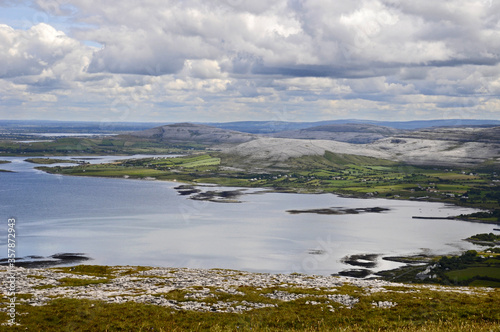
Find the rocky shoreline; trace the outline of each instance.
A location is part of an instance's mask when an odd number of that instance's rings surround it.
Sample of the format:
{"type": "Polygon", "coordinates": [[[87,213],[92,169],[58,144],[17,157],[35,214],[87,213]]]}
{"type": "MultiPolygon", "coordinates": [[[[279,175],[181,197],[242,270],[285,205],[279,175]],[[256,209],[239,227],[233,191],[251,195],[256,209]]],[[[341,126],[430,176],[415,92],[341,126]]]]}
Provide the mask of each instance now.
{"type": "MultiPolygon", "coordinates": [[[[470,294],[484,294],[493,290],[485,288],[450,287],[431,285],[410,285],[378,280],[355,279],[346,277],[293,274],[266,274],[216,269],[160,268],[122,266],[110,267],[103,267],[107,272],[103,274],[79,272],[86,265],[69,268],[33,269],[18,267],[10,270],[6,267],[0,267],[0,274],[5,291],[8,277],[15,275],[17,303],[41,307],[56,298],[67,298],[103,301],[109,303],[119,303],[132,302],[162,306],[177,310],[186,310],[204,312],[240,313],[260,308],[277,307],[282,303],[308,297],[307,305],[327,304],[332,312],[337,308],[355,308],[361,297],[377,293],[414,293],[424,289],[447,292],[456,292],[470,294]],[[358,287],[360,291],[354,294],[344,291],[342,286],[351,286],[358,287]],[[67,287],[69,281],[74,284],[67,287]]],[[[395,307],[397,303],[389,301],[372,302],[372,307],[383,308],[395,307]]],[[[7,308],[5,300],[0,309],[5,312],[7,308]]]]}

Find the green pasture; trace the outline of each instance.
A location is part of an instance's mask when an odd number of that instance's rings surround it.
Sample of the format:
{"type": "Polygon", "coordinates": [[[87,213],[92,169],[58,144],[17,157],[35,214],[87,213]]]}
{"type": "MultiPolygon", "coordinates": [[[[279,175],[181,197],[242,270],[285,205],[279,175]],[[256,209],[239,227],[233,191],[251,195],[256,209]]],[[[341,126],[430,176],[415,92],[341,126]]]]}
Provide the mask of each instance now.
{"type": "Polygon", "coordinates": [[[457,184],[437,184],[435,188],[441,191],[463,193],[467,191],[470,187],[465,185],[457,184]]]}
{"type": "Polygon", "coordinates": [[[500,267],[498,266],[492,267],[483,266],[479,267],[470,267],[465,269],[446,272],[446,274],[451,280],[455,280],[462,281],[470,279],[476,276],[487,277],[497,279],[500,283],[500,267]]]}
{"type": "Polygon", "coordinates": [[[185,163],[182,164],[183,167],[190,168],[202,166],[207,166],[220,165],[221,158],[208,158],[208,159],[204,159],[202,160],[185,163]]]}
{"type": "Polygon", "coordinates": [[[479,179],[479,177],[477,176],[472,176],[467,174],[457,173],[435,173],[431,175],[442,180],[464,180],[469,181],[479,179]]]}
{"type": "Polygon", "coordinates": [[[94,167],[87,167],[75,169],[63,169],[61,174],[88,176],[113,177],[121,177],[126,176],[142,178],[145,177],[153,177],[163,175],[166,173],[159,170],[142,168],[122,167],[102,167],[96,166],[94,167]]]}

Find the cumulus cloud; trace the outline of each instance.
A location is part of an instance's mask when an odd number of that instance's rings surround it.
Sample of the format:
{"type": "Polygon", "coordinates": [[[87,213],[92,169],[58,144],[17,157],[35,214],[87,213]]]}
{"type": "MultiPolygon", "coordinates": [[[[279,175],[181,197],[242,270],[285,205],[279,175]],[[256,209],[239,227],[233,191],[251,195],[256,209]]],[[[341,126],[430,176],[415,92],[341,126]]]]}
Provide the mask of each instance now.
{"type": "Polygon", "coordinates": [[[58,31],[49,25],[41,23],[32,27],[28,31],[20,30],[16,30],[6,25],[0,25],[0,62],[2,65],[0,68],[0,77],[12,77],[28,75],[38,75],[48,68],[61,61],[68,55],[72,53],[81,46],[79,42],[66,36],[63,32],[58,31]]]}
{"type": "MultiPolygon", "coordinates": [[[[46,23],[35,24],[25,31],[0,24],[0,84],[9,96],[19,92],[44,95],[41,100],[77,107],[87,98],[104,108],[118,101],[145,110],[159,108],[154,114],[175,109],[218,117],[215,110],[221,109],[220,116],[243,119],[254,111],[268,117],[269,110],[285,107],[296,120],[318,117],[337,116],[347,111],[372,115],[377,111],[400,116],[405,111],[416,117],[428,107],[429,117],[443,109],[453,108],[475,110],[474,116],[492,116],[494,102],[500,91],[500,2],[484,0],[435,1],[365,0],[342,1],[308,0],[249,1],[245,0],[144,0],[139,4],[132,0],[34,0],[26,1],[49,18],[46,23]],[[69,23],[64,32],[51,26],[50,17],[65,18],[69,23]],[[100,44],[101,48],[85,46],[86,41],[100,44]],[[45,96],[49,89],[53,97],[45,96]]],[[[16,2],[0,1],[3,6],[13,6],[16,2]]],[[[26,97],[20,93],[16,101],[26,97]]]]}

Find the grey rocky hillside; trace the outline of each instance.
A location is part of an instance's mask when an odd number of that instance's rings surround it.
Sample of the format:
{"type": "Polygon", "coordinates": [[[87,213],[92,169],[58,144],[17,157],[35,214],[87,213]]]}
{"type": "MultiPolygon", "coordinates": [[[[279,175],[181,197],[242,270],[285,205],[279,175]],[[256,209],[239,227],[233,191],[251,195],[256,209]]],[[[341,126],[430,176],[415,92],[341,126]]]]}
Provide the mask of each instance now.
{"type": "Polygon", "coordinates": [[[404,137],[425,139],[448,140],[462,142],[480,142],[500,144],[500,126],[489,126],[481,127],[477,126],[473,127],[466,127],[461,126],[457,127],[441,127],[417,130],[415,131],[403,131],[397,136],[404,137]]]}
{"type": "Polygon", "coordinates": [[[268,137],[303,139],[309,139],[332,140],[356,144],[364,144],[373,142],[383,138],[399,134],[404,131],[388,127],[369,124],[356,124],[337,124],[317,126],[296,130],[282,131],[277,133],[269,134],[268,137]]]}
{"type": "Polygon", "coordinates": [[[264,161],[271,163],[282,163],[282,166],[286,166],[286,161],[290,158],[312,155],[322,155],[327,151],[340,154],[350,154],[404,162],[416,165],[424,165],[452,167],[476,167],[486,163],[492,166],[500,167],[500,127],[453,127],[435,128],[416,131],[386,131],[382,133],[373,133],[380,128],[364,127],[372,132],[366,135],[371,135],[372,141],[361,144],[353,144],[350,140],[361,134],[361,127],[349,126],[350,130],[359,130],[359,132],[346,132],[337,131],[332,133],[339,135],[341,139],[306,139],[274,138],[264,137],[224,149],[225,152],[242,156],[247,160],[264,161]],[[379,135],[380,139],[372,139],[379,135]]]}
{"type": "Polygon", "coordinates": [[[156,141],[172,143],[196,143],[209,145],[216,144],[234,144],[246,142],[258,137],[252,134],[216,128],[211,126],[188,123],[180,123],[176,124],[166,125],[142,131],[130,133],[131,136],[156,140],[156,141]]]}

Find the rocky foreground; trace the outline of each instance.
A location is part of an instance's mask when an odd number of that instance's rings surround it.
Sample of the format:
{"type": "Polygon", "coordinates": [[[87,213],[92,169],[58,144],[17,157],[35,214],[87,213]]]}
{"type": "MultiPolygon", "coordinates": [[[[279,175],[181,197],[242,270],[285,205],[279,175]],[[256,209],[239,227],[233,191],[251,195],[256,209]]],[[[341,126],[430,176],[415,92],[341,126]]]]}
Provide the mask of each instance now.
{"type": "MultiPolygon", "coordinates": [[[[0,267],[0,277],[3,281],[2,291],[6,296],[8,277],[15,273],[16,302],[36,306],[43,306],[55,298],[68,298],[104,301],[110,303],[122,303],[130,301],[167,307],[174,309],[207,312],[225,312],[240,313],[251,310],[268,307],[278,307],[282,303],[308,297],[307,305],[326,305],[332,313],[336,308],[355,308],[361,297],[379,293],[417,293],[426,290],[461,293],[472,295],[483,295],[493,290],[486,288],[450,287],[427,285],[411,285],[394,283],[378,280],[368,280],[329,276],[316,276],[297,274],[264,274],[215,269],[151,268],[121,266],[108,268],[103,277],[95,273],[78,272],[78,267],[70,268],[35,269],[18,268],[9,271],[6,267],[0,267]],[[246,297],[248,288],[258,292],[258,296],[246,297]],[[353,286],[360,290],[354,293],[348,291],[349,287],[343,286],[353,286]]],[[[371,303],[373,307],[390,308],[399,304],[391,301],[378,301],[371,303]]],[[[5,301],[0,310],[5,312],[7,307],[5,301]]]]}

